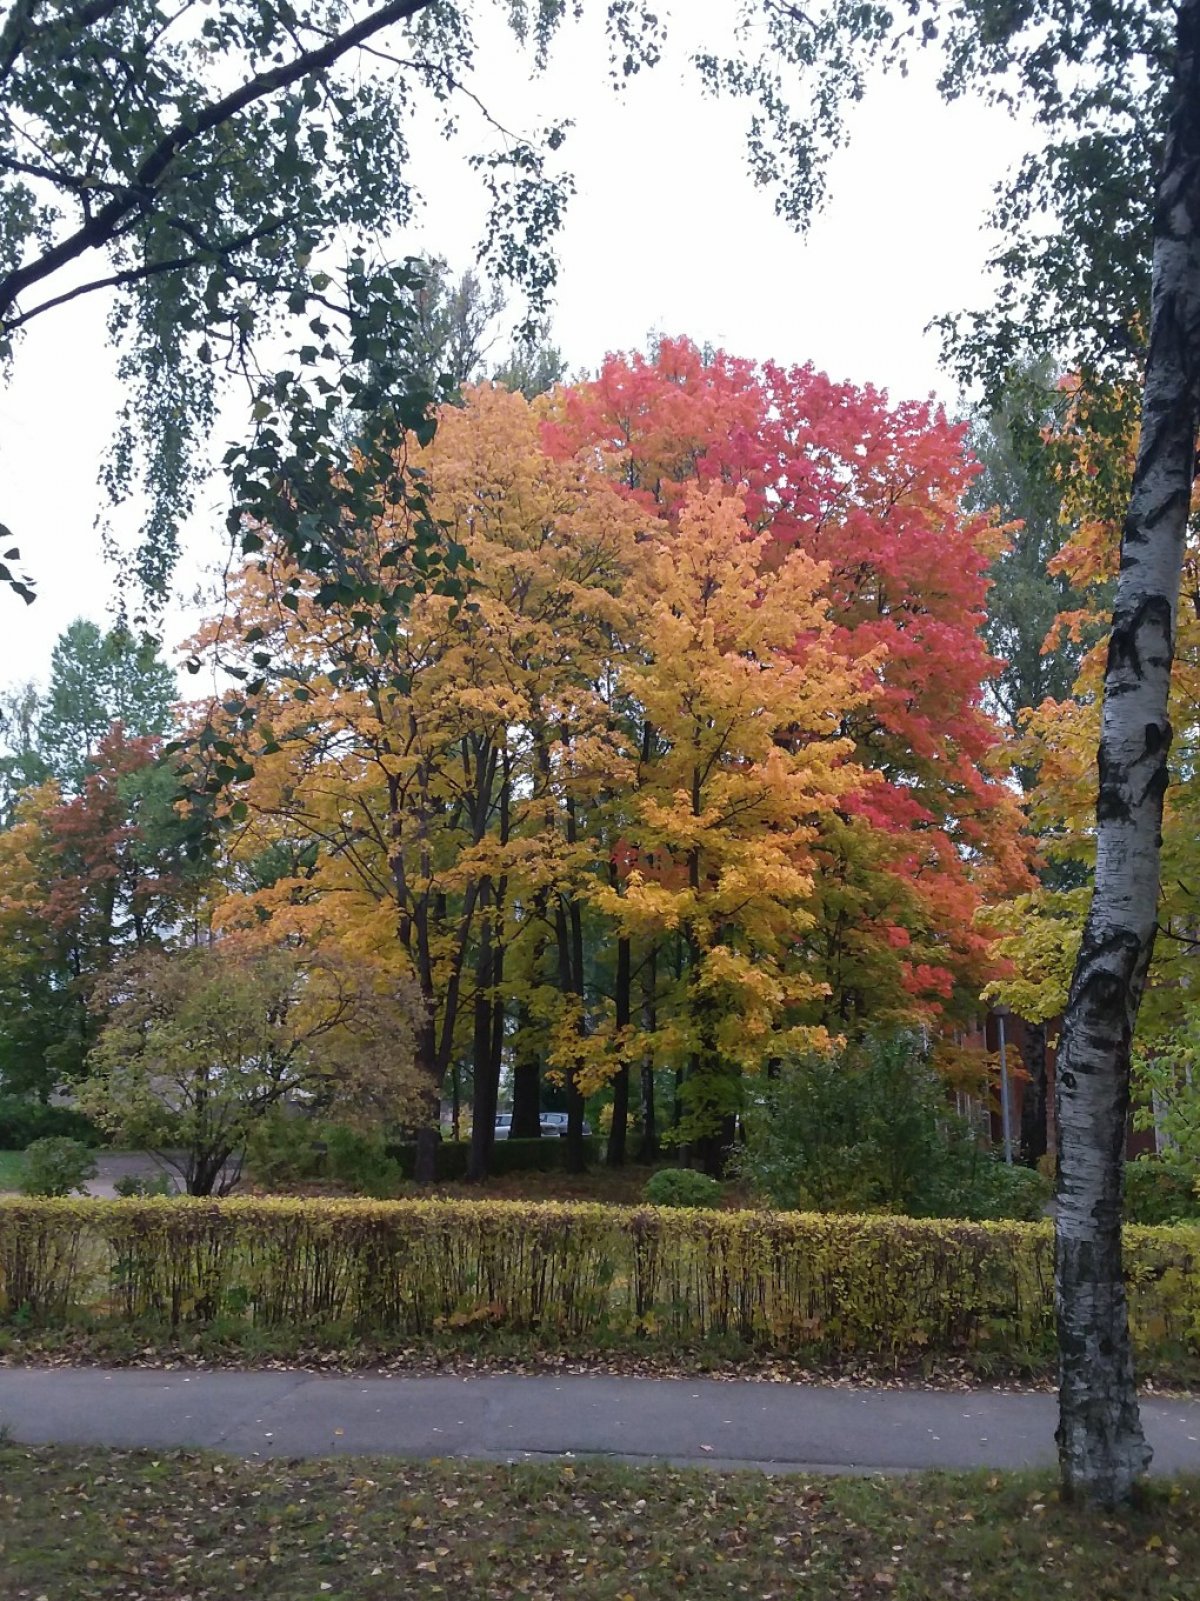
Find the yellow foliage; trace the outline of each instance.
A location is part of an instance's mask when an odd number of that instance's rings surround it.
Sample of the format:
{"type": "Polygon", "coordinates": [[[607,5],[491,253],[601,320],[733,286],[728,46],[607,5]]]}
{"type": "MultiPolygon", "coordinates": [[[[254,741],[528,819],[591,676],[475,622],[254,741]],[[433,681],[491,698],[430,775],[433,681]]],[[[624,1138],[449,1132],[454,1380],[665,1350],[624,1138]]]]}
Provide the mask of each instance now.
{"type": "MultiPolygon", "coordinates": [[[[497,1202],[269,1200],[13,1200],[0,1200],[0,1312],[61,1326],[85,1314],[100,1322],[153,1318],[181,1332],[237,1317],[261,1327],[303,1326],[309,1340],[344,1340],[346,1329],[395,1337],[417,1337],[486,1323],[533,1340],[642,1339],[651,1330],[688,1347],[715,1338],[757,1349],[890,1361],[985,1352],[1049,1363],[1054,1349],[1053,1246],[1051,1224],[985,1223],[753,1211],[730,1212],[497,1202]]],[[[1133,1336],[1142,1370],[1169,1369],[1181,1352],[1200,1353],[1200,1229],[1129,1227],[1124,1234],[1133,1336]]]]}

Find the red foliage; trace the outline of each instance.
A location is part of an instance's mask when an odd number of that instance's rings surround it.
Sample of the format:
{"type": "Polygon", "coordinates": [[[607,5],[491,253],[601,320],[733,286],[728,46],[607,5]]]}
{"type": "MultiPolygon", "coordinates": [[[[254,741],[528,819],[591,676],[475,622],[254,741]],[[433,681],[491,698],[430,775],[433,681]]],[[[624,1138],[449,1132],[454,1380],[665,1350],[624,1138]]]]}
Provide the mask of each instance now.
{"type": "Polygon", "coordinates": [[[903,988],[937,1011],[958,981],[973,998],[988,967],[987,941],[971,924],[985,893],[1021,882],[1025,873],[1015,798],[992,769],[1000,733],[982,705],[983,686],[994,667],[980,634],[994,532],[987,521],[961,511],[962,493],[976,470],[963,451],[964,431],[930,401],[891,405],[883,392],[833,381],[809,367],[760,366],[719,353],[707,358],[685,340],[663,340],[654,356],[609,356],[595,380],[565,393],[544,432],[549,449],[565,456],[602,449],[629,495],[654,517],[674,518],[688,483],[723,484],[743,499],[749,524],[827,564],[829,608],[849,661],[882,644],[887,655],[866,705],[847,712],[845,727],[856,743],[856,759],[878,776],[846,808],[861,824],[890,838],[885,872],[905,887],[900,902],[920,908],[903,919],[889,914],[887,885],[877,886],[877,938],[895,950],[902,933],[935,959],[904,963],[903,988]]]}

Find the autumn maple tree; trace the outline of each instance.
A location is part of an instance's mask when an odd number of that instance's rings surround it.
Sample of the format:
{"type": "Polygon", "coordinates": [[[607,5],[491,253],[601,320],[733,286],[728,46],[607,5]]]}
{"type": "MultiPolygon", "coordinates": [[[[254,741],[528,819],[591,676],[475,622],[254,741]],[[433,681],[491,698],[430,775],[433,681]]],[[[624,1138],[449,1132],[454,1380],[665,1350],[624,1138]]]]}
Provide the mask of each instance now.
{"type": "MultiPolygon", "coordinates": [[[[536,417],[522,397],[487,387],[445,418],[434,442],[415,464],[430,480],[433,509],[462,542],[474,569],[469,603],[429,592],[415,594],[402,627],[320,596],[273,552],[244,573],[228,635],[236,652],[248,628],[275,663],[255,710],[271,737],[254,754],[254,773],[234,804],[245,824],[233,847],[240,860],[311,839],[318,849],[311,865],[250,894],[259,915],[336,925],[344,939],[376,952],[389,948],[414,973],[423,1001],[416,1055],[425,1088],[418,1116],[419,1176],[431,1177],[441,1086],[470,1029],[477,1126],[491,1132],[504,1030],[503,975],[510,946],[537,923],[544,945],[570,920],[578,868],[577,811],[590,773],[608,772],[616,755],[599,684],[599,655],[617,618],[615,595],[637,520],[599,473],[554,460],[541,449],[536,417]]],[[[362,531],[357,553],[361,573],[403,573],[404,530],[381,524],[362,531]]],[[[220,652],[227,638],[217,630],[210,642],[220,652]]]]}
{"type": "Polygon", "coordinates": [[[355,531],[348,582],[299,570],[263,527],[260,552],[234,580],[231,609],[197,644],[243,675],[245,686],[201,710],[196,754],[213,767],[228,822],[223,927],[265,919],[284,935],[398,962],[418,983],[419,1172],[431,1177],[438,1098],[448,1083],[455,1109],[470,1084],[473,1176],[486,1173],[503,1062],[512,1063],[516,1130],[535,1134],[541,1077],[548,1072],[567,1097],[570,1161],[582,1163],[583,1094],[613,1086],[612,1159],[623,1157],[634,1082],[655,1140],[655,1073],[675,1074],[672,1133],[715,1165],[744,1080],[787,1042],[854,1034],[879,1021],[939,1023],[967,1012],[989,971],[989,937],[972,923],[984,896],[1025,883],[1013,799],[993,765],[998,734],[980,704],[990,661],[978,638],[984,568],[997,537],[987,518],[963,515],[958,499],[969,476],[960,432],[928,407],[901,407],[818,376],[700,354],[681,340],[646,358],[612,358],[595,381],[535,401],[486,385],[443,413],[433,442],[406,461],[425,508],[469,559],[466,597],[436,593],[417,581],[407,503],[355,531]],[[410,592],[405,618],[363,601],[373,585],[410,592]]]}
{"type": "Polygon", "coordinates": [[[960,505],[973,470],[964,450],[964,431],[927,403],[891,406],[880,392],[835,383],[809,368],[757,367],[719,353],[707,360],[687,341],[661,341],[652,356],[610,357],[595,381],[564,394],[550,439],[554,449],[577,451],[592,443],[605,449],[612,474],[634,502],[655,516],[673,519],[689,484],[740,485],[750,528],[767,536],[767,563],[793,547],[828,565],[825,589],[836,645],[848,663],[880,653],[871,694],[845,707],[841,727],[871,782],[835,814],[819,843],[818,907],[806,949],[828,987],[816,1020],[838,1029],[970,1009],[989,970],[988,940],[973,929],[974,913],[988,898],[1025,880],[1019,811],[997,763],[1000,734],[983,705],[982,688],[993,668],[980,636],[988,563],[1001,538],[987,517],[965,515],[960,505]]]}
{"type": "Polygon", "coordinates": [[[628,825],[620,842],[621,869],[616,885],[597,884],[592,900],[615,919],[620,934],[657,940],[678,933],[687,955],[675,992],[656,1008],[663,1037],[649,1047],[687,1064],[680,1138],[697,1138],[711,1166],[719,1171],[722,1145],[717,1137],[739,1107],[736,1073],[757,1070],[769,1055],[814,1040],[798,1020],[824,988],[799,954],[813,920],[814,842],[821,817],[865,782],[839,729],[883,659],[881,650],[850,664],[833,646],[823,567],[796,548],[768,562],[769,534],[749,530],[739,496],[691,486],[673,516],[649,535],[631,585],[642,649],[621,662],[620,690],[638,710],[647,732],[627,801],[628,825]]]}
{"type": "Polygon", "coordinates": [[[106,733],[83,768],[76,793],[66,794],[53,778],[23,793],[12,826],[0,833],[0,989],[5,1001],[0,1036],[5,1082],[48,1093],[60,1080],[79,1076],[97,1029],[90,1003],[96,985],[127,953],[153,946],[188,915],[197,871],[187,861],[172,807],[177,787],[174,773],[158,756],[160,742],[150,737],[129,738],[118,723],[106,733]]]}

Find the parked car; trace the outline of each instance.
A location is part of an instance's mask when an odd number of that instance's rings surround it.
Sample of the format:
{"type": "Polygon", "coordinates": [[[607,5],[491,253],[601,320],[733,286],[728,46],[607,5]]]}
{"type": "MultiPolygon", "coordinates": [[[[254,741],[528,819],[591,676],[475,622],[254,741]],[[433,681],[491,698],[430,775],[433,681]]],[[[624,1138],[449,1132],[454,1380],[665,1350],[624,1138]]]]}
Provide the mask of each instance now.
{"type": "MultiPolygon", "coordinates": [[[[542,1136],[555,1136],[565,1138],[568,1132],[568,1114],[564,1112],[544,1112],[540,1113],[540,1127],[542,1136]]],[[[583,1124],[583,1137],[589,1137],[593,1132],[586,1119],[583,1124]]]]}
{"type": "MultiPolygon", "coordinates": [[[[541,1136],[566,1138],[568,1131],[568,1115],[564,1112],[542,1112],[539,1119],[541,1136]]],[[[510,1138],[512,1133],[512,1113],[503,1112],[496,1115],[494,1130],[494,1138],[498,1140],[510,1138]]],[[[593,1132],[586,1119],[583,1126],[583,1135],[588,1138],[593,1132]]]]}

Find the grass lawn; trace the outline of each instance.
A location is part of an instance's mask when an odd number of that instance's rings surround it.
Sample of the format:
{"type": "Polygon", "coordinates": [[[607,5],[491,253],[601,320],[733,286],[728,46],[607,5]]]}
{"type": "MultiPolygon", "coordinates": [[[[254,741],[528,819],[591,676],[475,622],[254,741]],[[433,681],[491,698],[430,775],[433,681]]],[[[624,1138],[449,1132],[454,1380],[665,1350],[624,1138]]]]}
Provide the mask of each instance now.
{"type": "Polygon", "coordinates": [[[24,1153],[19,1151],[0,1151],[0,1193],[17,1190],[20,1184],[23,1170],[24,1153]]]}
{"type": "MultiPolygon", "coordinates": [[[[631,1164],[621,1169],[610,1169],[598,1162],[583,1174],[528,1171],[494,1175],[482,1185],[471,1185],[464,1181],[440,1183],[435,1192],[456,1199],[488,1199],[550,1201],[582,1201],[621,1205],[644,1204],[646,1184],[657,1169],[653,1166],[631,1164]]],[[[744,1186],[729,1181],[723,1188],[722,1203],[725,1207],[745,1206],[750,1202],[744,1186]]]]}
{"type": "Polygon", "coordinates": [[[894,1597],[917,1601],[1046,1601],[1046,1597],[1171,1601],[1200,1596],[1200,1481],[1177,1484],[1136,1515],[1090,1516],[1059,1505],[1047,1477],[980,1475],[865,1480],[725,1475],[589,1463],[526,1465],[241,1462],[205,1455],[0,1446],[0,1592],[7,1601],[226,1601],[238,1594],[278,1601],[384,1601],[411,1595],[563,1601],[649,1601],[747,1596],[761,1600],[894,1597]]]}
{"type": "MultiPolygon", "coordinates": [[[[459,1200],[506,1200],[598,1202],[615,1205],[644,1205],[646,1184],[658,1167],[636,1164],[613,1170],[598,1162],[581,1175],[558,1172],[524,1171],[492,1176],[482,1184],[446,1180],[426,1190],[408,1180],[400,1193],[406,1198],[438,1196],[459,1200]]],[[[350,1187],[315,1182],[269,1187],[250,1181],[237,1193],[351,1194],[350,1187]]],[[[720,1205],[728,1210],[753,1204],[747,1187],[733,1180],[724,1184],[720,1205]]],[[[666,1160],[656,1166],[671,1165],[666,1160]]]]}

